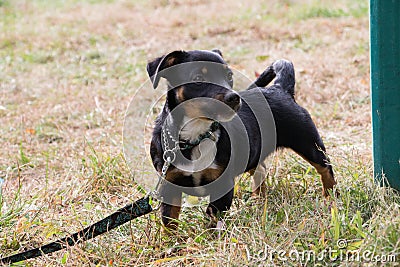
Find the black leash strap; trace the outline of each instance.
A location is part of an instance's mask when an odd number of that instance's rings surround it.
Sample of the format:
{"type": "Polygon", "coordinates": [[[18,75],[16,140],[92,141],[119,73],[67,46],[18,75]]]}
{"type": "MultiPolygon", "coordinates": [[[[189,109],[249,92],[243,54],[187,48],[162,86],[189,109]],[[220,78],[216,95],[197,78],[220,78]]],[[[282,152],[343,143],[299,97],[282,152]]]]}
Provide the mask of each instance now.
{"type": "Polygon", "coordinates": [[[99,235],[109,231],[117,227],[138,217],[142,216],[151,212],[152,208],[149,202],[150,201],[149,197],[144,197],[133,203],[122,208],[105,218],[70,236],[58,240],[49,244],[4,258],[0,259],[0,264],[9,264],[37,257],[57,251],[65,248],[68,246],[73,246],[77,244],[93,238],[99,235]]]}

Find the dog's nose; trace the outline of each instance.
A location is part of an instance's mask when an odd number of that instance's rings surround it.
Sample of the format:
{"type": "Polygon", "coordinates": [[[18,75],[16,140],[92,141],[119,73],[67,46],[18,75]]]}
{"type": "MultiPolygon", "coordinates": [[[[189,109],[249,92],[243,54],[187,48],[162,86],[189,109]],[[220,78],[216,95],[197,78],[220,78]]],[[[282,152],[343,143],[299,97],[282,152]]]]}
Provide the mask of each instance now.
{"type": "Polygon", "coordinates": [[[238,94],[234,92],[229,92],[231,93],[226,94],[224,98],[224,102],[229,106],[236,111],[239,109],[240,105],[240,98],[238,94]]]}

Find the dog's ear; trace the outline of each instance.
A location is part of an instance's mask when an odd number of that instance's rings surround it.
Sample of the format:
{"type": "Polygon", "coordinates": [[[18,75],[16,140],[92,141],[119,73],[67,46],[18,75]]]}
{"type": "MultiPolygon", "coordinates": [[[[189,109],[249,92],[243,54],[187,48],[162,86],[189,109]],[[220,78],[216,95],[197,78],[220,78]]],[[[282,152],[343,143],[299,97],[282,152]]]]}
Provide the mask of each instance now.
{"type": "Polygon", "coordinates": [[[160,78],[164,77],[158,73],[165,69],[172,66],[183,62],[184,58],[186,57],[188,53],[184,51],[180,50],[177,51],[174,51],[168,54],[161,57],[155,59],[147,64],[147,71],[150,78],[153,84],[153,89],[157,88],[160,78]]]}
{"type": "Polygon", "coordinates": [[[212,49],[211,51],[218,54],[223,58],[222,52],[218,49],[212,49]]]}

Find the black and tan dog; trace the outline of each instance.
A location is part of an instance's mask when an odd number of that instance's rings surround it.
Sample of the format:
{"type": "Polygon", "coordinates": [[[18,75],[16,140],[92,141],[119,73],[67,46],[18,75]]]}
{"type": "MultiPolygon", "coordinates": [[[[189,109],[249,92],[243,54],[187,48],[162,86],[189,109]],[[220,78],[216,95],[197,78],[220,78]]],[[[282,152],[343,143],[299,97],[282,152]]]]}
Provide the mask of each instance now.
{"type": "MultiPolygon", "coordinates": [[[[232,90],[233,84],[232,72],[218,50],[208,51],[174,51],[147,64],[147,70],[155,89],[158,85],[161,77],[167,79],[168,91],[165,104],[155,123],[150,151],[154,166],[160,174],[165,162],[165,150],[178,145],[178,151],[182,156],[176,158],[172,165],[168,167],[165,179],[168,183],[162,183],[160,193],[163,197],[161,208],[163,224],[174,229],[180,210],[182,192],[197,195],[210,195],[210,203],[206,210],[213,219],[230,208],[233,197],[234,177],[244,172],[254,173],[259,168],[262,173],[264,159],[276,149],[284,147],[292,149],[315,167],[322,178],[323,193],[326,197],[336,184],[331,166],[325,152],[325,147],[308,112],[296,103],[294,97],[295,75],[292,63],[285,60],[278,60],[265,70],[260,76],[247,90],[236,92],[232,90]],[[275,78],[271,86],[265,87],[275,78]],[[188,164],[183,161],[193,162],[188,164]]],[[[254,192],[259,193],[264,186],[261,175],[254,175],[254,192]]]]}

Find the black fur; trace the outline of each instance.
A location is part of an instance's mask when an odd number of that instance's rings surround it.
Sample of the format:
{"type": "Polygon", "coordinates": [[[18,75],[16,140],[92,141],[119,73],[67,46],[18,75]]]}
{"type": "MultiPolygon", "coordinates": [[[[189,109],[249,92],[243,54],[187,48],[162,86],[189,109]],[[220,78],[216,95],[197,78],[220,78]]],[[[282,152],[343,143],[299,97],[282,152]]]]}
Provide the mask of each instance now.
{"type": "MultiPolygon", "coordinates": [[[[244,124],[248,134],[247,138],[250,143],[250,155],[244,171],[254,170],[272,150],[262,151],[261,141],[261,135],[256,117],[246,102],[236,100],[236,93],[232,91],[232,83],[230,71],[227,67],[212,71],[218,76],[206,79],[211,79],[210,83],[187,82],[193,73],[192,69],[186,67],[178,70],[178,74],[168,75],[168,67],[190,62],[214,62],[227,65],[219,50],[207,51],[174,51],[147,64],[147,70],[155,88],[157,87],[161,76],[167,79],[169,88],[165,105],[155,124],[150,153],[155,167],[160,173],[164,162],[161,132],[165,121],[169,113],[182,102],[199,97],[205,97],[219,100],[230,106],[237,114],[244,124]],[[186,81],[183,85],[181,81],[186,81]]],[[[328,190],[333,188],[336,183],[333,175],[333,171],[325,152],[325,147],[308,112],[296,103],[294,98],[295,76],[293,64],[285,60],[278,60],[268,67],[248,89],[238,93],[241,99],[245,99],[260,91],[269,104],[275,123],[277,148],[285,147],[293,150],[313,165],[321,175],[324,188],[324,194],[328,195],[328,190]],[[274,78],[274,82],[271,86],[266,87],[274,78]]],[[[224,170],[231,159],[231,145],[243,141],[235,140],[231,141],[225,127],[220,127],[218,140],[216,141],[217,153],[214,162],[221,170],[209,170],[197,174],[197,178],[172,166],[168,169],[167,180],[175,184],[188,187],[193,187],[197,185],[205,185],[217,179],[217,173],[224,170]]],[[[222,197],[210,195],[211,201],[206,211],[212,218],[231,207],[233,195],[234,177],[239,174],[232,170],[229,177],[224,183],[229,185],[231,189],[222,197]]],[[[177,218],[178,214],[171,212],[173,206],[179,206],[181,193],[179,190],[161,205],[162,218],[165,225],[172,227],[177,226],[170,221],[177,218]]],[[[172,125],[168,125],[172,129],[181,127],[184,118],[174,118],[172,125]]],[[[181,152],[188,160],[191,156],[191,150],[181,152]]],[[[160,190],[176,190],[166,186],[160,190]]],[[[225,124],[229,126],[229,121],[225,124]]]]}

